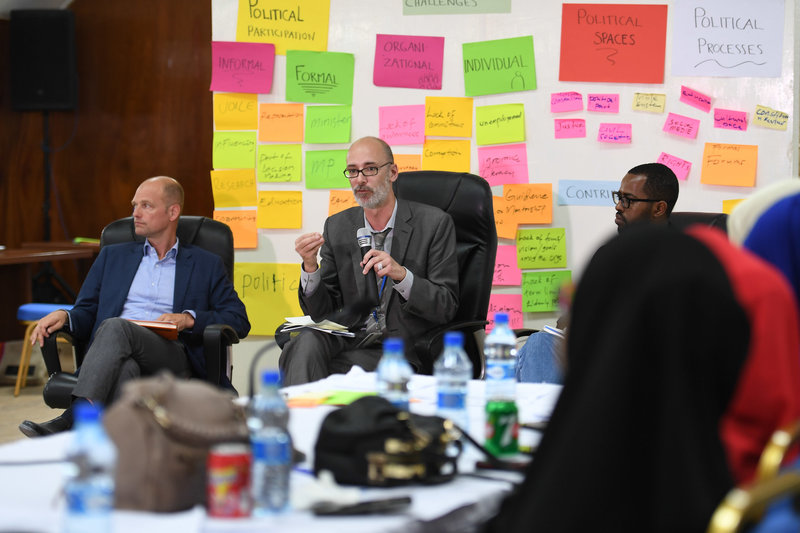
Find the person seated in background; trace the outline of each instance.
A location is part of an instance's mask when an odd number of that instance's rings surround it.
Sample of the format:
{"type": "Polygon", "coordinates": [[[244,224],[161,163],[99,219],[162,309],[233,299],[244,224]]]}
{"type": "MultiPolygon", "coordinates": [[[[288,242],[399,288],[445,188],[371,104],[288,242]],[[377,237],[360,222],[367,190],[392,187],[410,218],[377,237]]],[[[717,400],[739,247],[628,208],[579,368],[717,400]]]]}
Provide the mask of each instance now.
{"type": "MultiPolygon", "coordinates": [[[[104,246],[87,275],[72,309],[55,311],[40,319],[31,336],[30,342],[42,346],[45,338],[66,326],[77,339],[91,339],[72,394],[74,399],[86,399],[108,405],[117,397],[123,384],[127,381],[165,369],[178,376],[206,377],[205,361],[202,351],[202,333],[207,325],[219,323],[230,325],[242,339],[251,329],[245,308],[228,277],[221,258],[203,249],[179,242],[177,235],[178,220],[183,207],[184,193],[180,184],[171,177],[160,176],[145,180],[137,189],[132,201],[135,234],[145,238],[144,242],[132,242],[104,246]],[[175,323],[180,334],[177,341],[169,340],[149,329],[133,323],[129,319],[175,323]]],[[[67,430],[72,426],[72,407],[54,419],[39,424],[25,419],[18,427],[27,437],[35,437],[67,430]]]]}
{"type": "Polygon", "coordinates": [[[670,168],[660,163],[649,163],[632,167],[622,179],[619,190],[612,193],[612,198],[615,204],[615,221],[619,233],[632,224],[644,222],[655,223],[668,223],[670,215],[677,201],[679,192],[679,184],[676,176],[670,168]]]}
{"type": "MultiPolygon", "coordinates": [[[[345,373],[355,364],[368,371],[375,370],[382,353],[381,340],[386,337],[403,337],[409,346],[418,335],[434,326],[447,323],[455,316],[459,301],[455,229],[451,217],[438,208],[419,203],[396,198],[391,185],[399,175],[389,144],[376,137],[365,137],[354,142],[347,153],[347,166],[344,171],[359,205],[328,217],[322,234],[310,233],[297,237],[295,249],[302,259],[299,297],[301,309],[318,321],[341,309],[357,307],[367,300],[370,293],[368,271],[374,270],[379,286],[379,303],[367,317],[363,329],[353,338],[332,335],[311,329],[303,330],[285,345],[279,359],[284,385],[293,385],[322,379],[333,373],[345,373]],[[373,234],[373,247],[362,256],[357,237],[358,230],[363,227],[373,234]],[[322,259],[317,263],[318,251],[322,259]]],[[[413,350],[406,350],[406,356],[416,371],[422,364],[413,350]]]]}
{"type": "Polygon", "coordinates": [[[565,313],[558,319],[555,327],[545,325],[542,330],[531,333],[517,352],[517,358],[515,371],[518,382],[562,384],[566,370],[565,337],[569,314],[565,313]]]}

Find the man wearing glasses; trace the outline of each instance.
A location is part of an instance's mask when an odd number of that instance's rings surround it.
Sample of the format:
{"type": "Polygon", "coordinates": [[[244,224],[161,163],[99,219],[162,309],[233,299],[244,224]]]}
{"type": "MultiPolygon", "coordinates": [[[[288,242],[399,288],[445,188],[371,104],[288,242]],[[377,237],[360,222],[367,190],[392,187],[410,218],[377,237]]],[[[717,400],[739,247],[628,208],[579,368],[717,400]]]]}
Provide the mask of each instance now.
{"type": "Polygon", "coordinates": [[[612,192],[612,198],[615,204],[616,213],[615,222],[618,228],[618,232],[622,232],[628,225],[642,222],[667,223],[678,197],[679,187],[676,176],[670,168],[660,163],[647,163],[635,167],[629,170],[622,180],[619,191],[612,192]]]}
{"type": "MultiPolygon", "coordinates": [[[[336,336],[306,328],[284,346],[279,362],[287,386],[321,379],[333,373],[345,373],[355,364],[369,371],[375,370],[382,353],[382,338],[403,337],[407,347],[423,332],[452,320],[458,307],[458,271],[454,225],[450,216],[435,207],[396,198],[391,185],[399,176],[391,148],[380,138],[366,137],[354,142],[348,152],[344,179],[348,179],[359,207],[354,207],[331,216],[326,220],[323,233],[302,234],[295,242],[295,249],[302,259],[299,299],[302,310],[318,321],[341,309],[357,307],[376,291],[367,285],[374,282],[365,274],[374,270],[380,304],[372,309],[354,338],[336,336]],[[372,248],[363,255],[356,235],[362,227],[372,234],[372,248]],[[322,261],[317,262],[318,251],[322,261]]],[[[406,356],[417,371],[422,364],[412,349],[406,349],[406,356]]]]}

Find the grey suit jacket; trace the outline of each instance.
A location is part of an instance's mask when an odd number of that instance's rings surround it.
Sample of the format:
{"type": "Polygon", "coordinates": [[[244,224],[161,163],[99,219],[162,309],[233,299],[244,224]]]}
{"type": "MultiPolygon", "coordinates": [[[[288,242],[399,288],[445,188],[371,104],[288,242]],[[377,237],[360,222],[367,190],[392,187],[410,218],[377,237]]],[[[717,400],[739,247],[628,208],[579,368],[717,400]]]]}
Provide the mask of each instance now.
{"type": "MultiPolygon", "coordinates": [[[[459,304],[458,277],[455,230],[451,217],[440,209],[420,203],[397,199],[398,205],[391,249],[391,257],[414,274],[414,280],[409,299],[405,299],[387,283],[385,290],[392,290],[386,309],[387,336],[402,337],[409,346],[417,336],[433,327],[447,323],[454,317],[459,304]]],[[[341,308],[366,297],[366,279],[359,264],[362,258],[356,236],[357,230],[365,225],[362,207],[353,207],[329,217],[326,221],[323,234],[324,243],[321,249],[321,284],[311,296],[305,297],[301,288],[299,292],[301,306],[305,313],[318,320],[341,308]]],[[[416,355],[407,350],[410,361],[419,365],[419,361],[412,360],[416,355]]]]}

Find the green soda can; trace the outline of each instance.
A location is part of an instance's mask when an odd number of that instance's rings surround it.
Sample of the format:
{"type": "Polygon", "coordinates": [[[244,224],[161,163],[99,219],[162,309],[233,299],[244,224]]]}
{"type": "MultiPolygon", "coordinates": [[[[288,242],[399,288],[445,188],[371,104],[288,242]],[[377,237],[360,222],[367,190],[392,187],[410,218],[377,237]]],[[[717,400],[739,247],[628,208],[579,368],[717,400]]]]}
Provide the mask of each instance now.
{"type": "Polygon", "coordinates": [[[496,456],[505,456],[517,454],[519,450],[518,445],[519,424],[518,419],[518,410],[515,401],[489,401],[486,405],[486,437],[485,446],[489,452],[496,456]]]}

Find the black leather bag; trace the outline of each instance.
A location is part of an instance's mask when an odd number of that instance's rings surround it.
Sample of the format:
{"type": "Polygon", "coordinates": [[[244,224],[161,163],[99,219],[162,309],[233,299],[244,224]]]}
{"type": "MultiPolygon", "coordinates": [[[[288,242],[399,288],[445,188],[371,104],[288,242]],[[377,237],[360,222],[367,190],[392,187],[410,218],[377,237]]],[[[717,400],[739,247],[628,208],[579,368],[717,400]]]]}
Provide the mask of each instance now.
{"type": "Polygon", "coordinates": [[[391,486],[415,483],[435,484],[451,480],[457,473],[457,460],[462,448],[460,430],[450,421],[437,416],[423,416],[401,411],[385,399],[375,396],[366,396],[327,415],[322,424],[315,447],[314,474],[324,470],[330,470],[338,484],[377,486],[391,486]]]}

